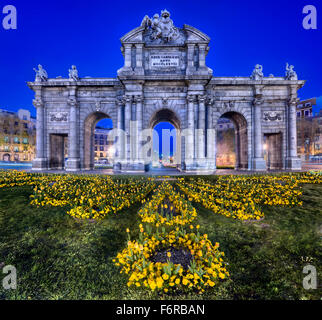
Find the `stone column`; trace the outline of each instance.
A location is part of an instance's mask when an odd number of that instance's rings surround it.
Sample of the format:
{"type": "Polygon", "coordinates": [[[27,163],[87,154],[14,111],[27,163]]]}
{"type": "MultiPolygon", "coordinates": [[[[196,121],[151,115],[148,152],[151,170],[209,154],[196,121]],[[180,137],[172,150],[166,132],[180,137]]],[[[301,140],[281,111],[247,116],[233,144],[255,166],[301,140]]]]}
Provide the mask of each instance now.
{"type": "Polygon", "coordinates": [[[36,157],[33,161],[32,168],[34,170],[47,170],[47,158],[45,152],[45,115],[44,104],[42,98],[41,87],[36,89],[35,90],[36,94],[33,103],[36,108],[37,115],[36,126],[36,157]]]}
{"type": "Polygon", "coordinates": [[[143,65],[143,44],[141,43],[137,44],[135,44],[136,50],[136,62],[135,73],[138,74],[142,75],[144,74],[143,65]]]}
{"type": "Polygon", "coordinates": [[[299,157],[297,155],[297,144],[296,113],[296,106],[298,101],[297,100],[294,94],[291,98],[288,103],[288,122],[287,120],[288,126],[288,155],[287,159],[286,164],[287,169],[296,170],[301,170],[301,161],[299,157]]]}
{"type": "Polygon", "coordinates": [[[262,130],[261,123],[262,119],[261,114],[261,106],[263,102],[261,97],[256,97],[254,100],[253,105],[254,115],[253,119],[254,141],[254,150],[253,169],[257,171],[266,170],[266,163],[263,157],[263,143],[262,130]]]}
{"type": "Polygon", "coordinates": [[[121,168],[121,163],[124,159],[124,134],[123,122],[124,124],[123,115],[123,102],[122,100],[118,100],[116,101],[117,109],[117,127],[118,131],[117,136],[117,142],[116,146],[117,148],[116,153],[116,157],[115,170],[120,170],[121,168]]]}
{"type": "Polygon", "coordinates": [[[43,101],[35,101],[34,99],[34,105],[37,109],[37,118],[36,125],[37,129],[36,132],[36,155],[37,159],[41,159],[45,158],[44,151],[44,106],[42,102],[43,101]]]}
{"type": "Polygon", "coordinates": [[[213,120],[212,111],[213,99],[209,99],[207,102],[207,149],[206,147],[207,155],[207,165],[210,170],[216,170],[216,162],[215,164],[216,156],[216,140],[215,142],[216,134],[215,129],[213,129],[213,120]]]}
{"type": "Polygon", "coordinates": [[[124,124],[125,136],[125,159],[127,163],[130,161],[131,157],[130,138],[130,127],[131,115],[132,101],[132,97],[133,96],[127,95],[125,97],[125,112],[124,116],[125,120],[124,124]]]}
{"type": "Polygon", "coordinates": [[[195,95],[188,95],[187,99],[188,105],[188,113],[187,118],[188,120],[187,127],[189,131],[186,137],[187,141],[185,143],[185,148],[186,166],[186,170],[190,170],[193,168],[194,164],[195,141],[194,137],[195,133],[195,126],[194,107],[195,95]]]}
{"type": "Polygon", "coordinates": [[[199,68],[204,69],[206,66],[205,61],[205,57],[206,45],[204,44],[200,44],[198,45],[199,49],[199,68]]]}
{"type": "Polygon", "coordinates": [[[294,158],[297,157],[297,140],[296,121],[296,101],[295,99],[289,101],[289,156],[290,158],[294,158]]]}
{"type": "Polygon", "coordinates": [[[187,54],[187,63],[186,74],[189,75],[194,73],[195,72],[194,59],[194,54],[195,44],[189,43],[187,45],[188,49],[187,54]]]}
{"type": "Polygon", "coordinates": [[[199,107],[198,114],[199,112],[198,121],[198,156],[197,158],[202,161],[204,160],[205,156],[205,120],[206,122],[205,115],[205,96],[201,95],[197,97],[199,102],[199,107]]]}
{"type": "Polygon", "coordinates": [[[69,151],[67,164],[66,169],[68,171],[76,171],[80,169],[79,143],[78,135],[77,122],[77,107],[76,90],[76,86],[70,89],[69,97],[67,102],[70,108],[69,119],[69,151]]]}
{"type": "Polygon", "coordinates": [[[132,44],[124,44],[124,51],[125,49],[124,54],[125,59],[124,68],[127,69],[131,69],[132,67],[132,58],[131,56],[132,44]]]}
{"type": "Polygon", "coordinates": [[[136,126],[137,130],[136,149],[136,161],[141,164],[142,163],[142,158],[141,151],[142,151],[141,147],[142,139],[141,135],[142,131],[143,121],[142,98],[142,96],[136,96],[136,126]]]}

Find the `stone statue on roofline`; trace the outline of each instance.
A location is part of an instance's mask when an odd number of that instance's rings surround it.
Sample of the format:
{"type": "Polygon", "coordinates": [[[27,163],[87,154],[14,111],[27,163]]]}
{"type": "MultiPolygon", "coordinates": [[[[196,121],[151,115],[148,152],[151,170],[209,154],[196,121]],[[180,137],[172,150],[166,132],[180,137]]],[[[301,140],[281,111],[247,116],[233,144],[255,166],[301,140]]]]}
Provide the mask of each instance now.
{"type": "Polygon", "coordinates": [[[252,73],[251,78],[253,80],[259,80],[263,79],[264,76],[263,71],[263,66],[258,64],[257,63],[252,73]]]}
{"type": "Polygon", "coordinates": [[[34,68],[33,70],[36,72],[36,76],[35,81],[38,82],[44,82],[48,80],[48,75],[45,69],[43,69],[42,65],[39,64],[38,66],[38,70],[34,68]]]}
{"type": "Polygon", "coordinates": [[[298,80],[298,78],[297,74],[294,70],[294,66],[292,65],[288,65],[290,64],[286,63],[286,67],[285,78],[287,80],[298,80]]]}
{"type": "Polygon", "coordinates": [[[170,18],[170,14],[166,9],[161,11],[161,17],[159,14],[155,14],[152,18],[145,16],[142,21],[141,26],[146,29],[150,29],[150,41],[159,40],[164,43],[167,43],[171,41],[175,40],[179,37],[179,33],[178,29],[174,25],[172,19],[170,18]]]}
{"type": "Polygon", "coordinates": [[[69,79],[74,81],[78,81],[79,79],[78,75],[78,71],[75,65],[72,65],[71,69],[69,69],[69,79]]]}

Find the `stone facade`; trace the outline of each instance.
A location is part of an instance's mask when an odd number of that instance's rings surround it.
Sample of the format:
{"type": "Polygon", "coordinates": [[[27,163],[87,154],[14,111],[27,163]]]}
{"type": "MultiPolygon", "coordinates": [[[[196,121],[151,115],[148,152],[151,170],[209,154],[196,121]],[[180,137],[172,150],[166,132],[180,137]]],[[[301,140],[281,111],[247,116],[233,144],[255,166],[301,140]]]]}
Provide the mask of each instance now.
{"type": "Polygon", "coordinates": [[[30,116],[30,112],[24,109],[20,109],[16,112],[0,109],[0,161],[10,162],[8,161],[23,162],[31,162],[34,158],[35,154],[36,134],[36,130],[35,119],[30,116]]]}
{"type": "MultiPolygon", "coordinates": [[[[216,77],[206,63],[206,58],[209,48],[210,37],[187,24],[180,28],[175,27],[169,13],[165,9],[160,16],[156,15],[152,18],[144,17],[141,25],[121,38],[124,66],[117,71],[117,78],[79,78],[75,65],[70,71],[69,78],[48,79],[47,74],[40,65],[35,82],[27,83],[35,93],[34,105],[37,109],[37,157],[32,165],[34,169],[41,170],[53,167],[51,159],[57,155],[57,148],[62,151],[67,138],[69,146],[66,170],[93,169],[94,155],[94,134],[95,124],[101,119],[108,117],[113,121],[116,152],[114,162],[114,171],[144,171],[150,162],[152,132],[153,126],[162,121],[171,122],[177,130],[177,166],[179,170],[190,171],[214,172],[216,168],[216,128],[221,117],[229,118],[234,124],[236,137],[236,168],[248,170],[267,170],[267,164],[263,156],[264,137],[271,140],[272,152],[278,161],[274,163],[274,168],[285,169],[301,169],[301,163],[296,150],[296,116],[297,90],[304,85],[304,81],[298,80],[294,70],[287,65],[285,77],[264,77],[262,67],[257,65],[250,77],[216,77]],[[52,148],[53,141],[58,145],[52,148]]],[[[63,167],[63,163],[58,160],[56,168],[63,167]]]]}

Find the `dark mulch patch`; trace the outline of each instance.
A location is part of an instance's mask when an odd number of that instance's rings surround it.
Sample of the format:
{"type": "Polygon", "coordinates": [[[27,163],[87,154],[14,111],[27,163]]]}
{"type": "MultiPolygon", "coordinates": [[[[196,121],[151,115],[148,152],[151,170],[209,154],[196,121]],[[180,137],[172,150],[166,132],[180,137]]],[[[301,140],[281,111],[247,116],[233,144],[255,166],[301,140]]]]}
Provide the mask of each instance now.
{"type": "Polygon", "coordinates": [[[161,205],[159,206],[158,210],[159,214],[163,216],[164,217],[173,215],[172,216],[174,217],[180,215],[181,215],[181,213],[177,211],[175,207],[169,200],[170,199],[165,199],[162,203],[164,207],[165,203],[167,206],[167,208],[162,207],[164,208],[162,210],[161,205]],[[172,207],[172,210],[169,209],[172,207]]]}
{"type": "Polygon", "coordinates": [[[161,249],[155,253],[153,257],[150,260],[153,262],[159,262],[164,263],[168,261],[169,260],[174,264],[181,264],[182,267],[186,270],[187,270],[190,263],[193,259],[193,258],[190,252],[185,249],[180,249],[171,247],[166,249],[161,249]],[[171,255],[170,260],[167,256],[168,251],[169,253],[170,251],[171,255]]]}

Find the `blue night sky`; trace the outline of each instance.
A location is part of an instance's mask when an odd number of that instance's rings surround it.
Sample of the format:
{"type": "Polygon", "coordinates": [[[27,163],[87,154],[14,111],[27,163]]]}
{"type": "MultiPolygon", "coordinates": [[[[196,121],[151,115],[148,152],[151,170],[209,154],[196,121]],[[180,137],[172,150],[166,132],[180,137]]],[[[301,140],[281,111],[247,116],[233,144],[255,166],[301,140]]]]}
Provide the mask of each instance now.
{"type": "Polygon", "coordinates": [[[30,109],[35,116],[35,110],[32,105],[33,93],[26,85],[26,81],[34,80],[34,69],[39,63],[43,65],[50,77],[67,76],[69,67],[73,64],[77,66],[80,76],[107,77],[116,77],[116,72],[123,64],[123,58],[120,51],[120,38],[129,31],[140,25],[142,19],[146,14],[151,16],[165,8],[169,10],[176,26],[181,27],[185,23],[197,28],[209,35],[211,39],[209,52],[206,64],[214,70],[214,76],[249,76],[255,64],[263,64],[265,76],[272,74],[279,76],[284,76],[286,61],[294,65],[300,79],[307,80],[306,86],[298,92],[301,99],[322,95],[322,2],[317,0],[280,0],[242,1],[238,0],[184,1],[108,1],[104,0],[86,1],[30,1],[0,0],[1,13],[3,6],[10,4],[16,6],[18,14],[18,30],[4,30],[0,24],[0,92],[0,108],[14,111],[23,108],[30,109]],[[317,30],[305,30],[302,26],[303,15],[302,8],[309,3],[317,8],[317,30]]]}

